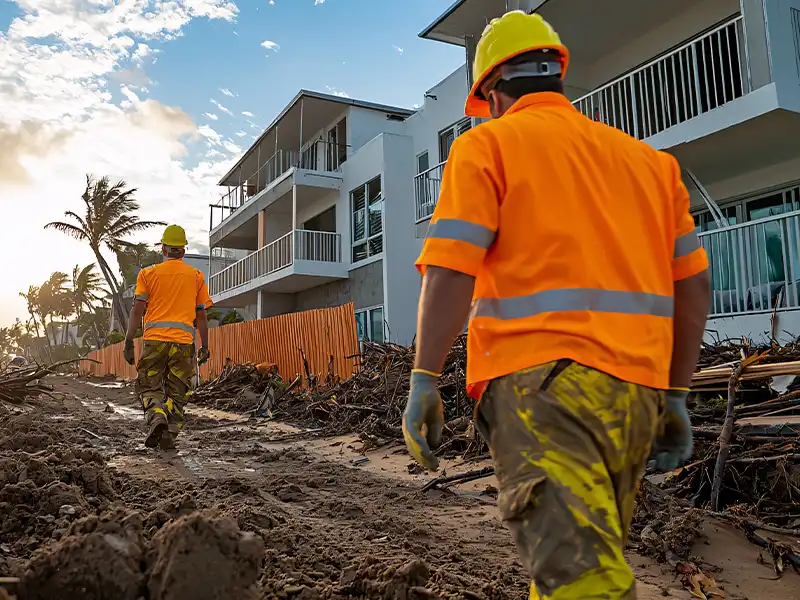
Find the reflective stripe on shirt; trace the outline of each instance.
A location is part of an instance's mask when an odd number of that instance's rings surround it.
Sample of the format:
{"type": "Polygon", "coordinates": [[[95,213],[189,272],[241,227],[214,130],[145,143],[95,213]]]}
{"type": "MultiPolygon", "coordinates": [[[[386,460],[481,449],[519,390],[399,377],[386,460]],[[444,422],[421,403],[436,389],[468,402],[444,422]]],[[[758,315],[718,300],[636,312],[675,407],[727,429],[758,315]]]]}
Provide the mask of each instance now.
{"type": "Polygon", "coordinates": [[[145,324],[145,330],[156,329],[163,329],[170,328],[179,329],[187,332],[194,336],[195,332],[195,328],[191,326],[184,323],[179,322],[165,321],[159,322],[150,322],[145,324]]]}
{"type": "Polygon", "coordinates": [[[674,248],[674,253],[673,258],[677,259],[687,255],[701,248],[701,243],[695,231],[690,232],[676,238],[674,248]]]}
{"type": "Polygon", "coordinates": [[[503,320],[519,319],[546,313],[581,311],[643,315],[672,318],[674,314],[674,297],[641,292],[631,292],[584,288],[547,290],[524,296],[501,298],[478,298],[473,302],[471,317],[488,317],[503,320]]]}
{"type": "Polygon", "coordinates": [[[445,239],[465,242],[483,249],[488,249],[495,239],[496,233],[490,229],[482,225],[464,220],[454,219],[440,219],[429,226],[428,238],[435,239],[445,239]]]}
{"type": "Polygon", "coordinates": [[[139,294],[135,296],[135,300],[146,301],[148,300],[149,296],[148,294],[144,293],[143,294],[139,294]]]}

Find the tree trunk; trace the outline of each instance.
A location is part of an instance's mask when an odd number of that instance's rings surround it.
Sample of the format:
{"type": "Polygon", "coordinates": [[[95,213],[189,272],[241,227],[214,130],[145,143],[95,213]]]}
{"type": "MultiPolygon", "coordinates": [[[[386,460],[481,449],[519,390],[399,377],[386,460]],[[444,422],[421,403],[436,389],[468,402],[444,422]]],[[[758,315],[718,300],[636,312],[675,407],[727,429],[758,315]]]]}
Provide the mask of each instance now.
{"type": "Polygon", "coordinates": [[[112,314],[116,313],[119,322],[124,332],[127,328],[127,315],[122,300],[120,291],[115,278],[109,266],[101,254],[98,248],[92,248],[102,273],[111,291],[112,297],[112,314]]]}

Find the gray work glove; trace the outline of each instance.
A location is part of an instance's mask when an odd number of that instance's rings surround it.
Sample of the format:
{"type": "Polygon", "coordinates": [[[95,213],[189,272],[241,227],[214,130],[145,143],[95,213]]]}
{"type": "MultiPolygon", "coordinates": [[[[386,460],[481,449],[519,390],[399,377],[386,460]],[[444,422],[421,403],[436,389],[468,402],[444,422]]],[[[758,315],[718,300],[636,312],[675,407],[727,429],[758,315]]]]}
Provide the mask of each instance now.
{"type": "Polygon", "coordinates": [[[655,465],[658,470],[664,472],[673,470],[691,458],[693,445],[691,424],[687,407],[687,401],[689,390],[681,389],[671,389],[666,392],[666,399],[665,410],[662,416],[658,435],[654,444],[655,465]]]}
{"type": "Polygon", "coordinates": [[[123,354],[126,361],[130,365],[134,365],[135,361],[134,341],[129,339],[125,340],[124,350],[123,354]]]}
{"type": "Polygon", "coordinates": [[[437,389],[438,377],[431,373],[419,370],[412,370],[409,395],[402,422],[402,428],[405,442],[409,452],[419,464],[431,471],[437,471],[439,463],[432,451],[441,444],[444,421],[444,411],[443,402],[437,389]]]}

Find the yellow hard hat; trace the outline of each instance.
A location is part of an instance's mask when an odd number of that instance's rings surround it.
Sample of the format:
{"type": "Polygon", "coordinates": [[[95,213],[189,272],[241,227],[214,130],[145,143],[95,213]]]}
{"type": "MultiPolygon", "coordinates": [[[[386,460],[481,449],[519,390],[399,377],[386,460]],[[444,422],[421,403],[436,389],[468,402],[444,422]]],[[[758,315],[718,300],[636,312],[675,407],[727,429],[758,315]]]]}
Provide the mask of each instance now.
{"type": "Polygon", "coordinates": [[[476,49],[476,54],[473,64],[473,84],[466,102],[465,109],[466,116],[484,118],[491,117],[488,101],[483,99],[480,90],[483,83],[496,67],[521,54],[538,50],[555,50],[561,65],[561,79],[565,76],[569,62],[569,51],[561,42],[560,38],[550,24],[537,14],[527,14],[521,10],[509,11],[501,17],[492,19],[483,32],[476,49]]]}
{"type": "Polygon", "coordinates": [[[184,247],[188,245],[185,231],[181,226],[175,225],[168,225],[163,234],[161,242],[163,245],[177,247],[184,247]]]}

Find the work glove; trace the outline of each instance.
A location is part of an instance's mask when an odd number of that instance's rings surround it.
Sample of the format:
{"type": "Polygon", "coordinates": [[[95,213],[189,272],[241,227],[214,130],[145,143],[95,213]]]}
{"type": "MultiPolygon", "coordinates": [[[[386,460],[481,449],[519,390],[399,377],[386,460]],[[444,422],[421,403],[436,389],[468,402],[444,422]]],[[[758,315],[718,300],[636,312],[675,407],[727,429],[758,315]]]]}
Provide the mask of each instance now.
{"type": "Polygon", "coordinates": [[[660,471],[664,472],[673,470],[692,457],[692,429],[687,407],[688,389],[671,389],[666,392],[666,403],[654,449],[655,467],[660,471]]]}
{"type": "Polygon", "coordinates": [[[198,365],[203,365],[208,361],[210,357],[210,353],[206,347],[201,347],[198,353],[198,365]]]}
{"type": "Polygon", "coordinates": [[[135,361],[134,341],[130,339],[126,339],[124,347],[124,357],[126,361],[129,365],[134,365],[135,361]]]}
{"type": "Polygon", "coordinates": [[[402,423],[402,429],[404,438],[408,451],[417,462],[425,468],[435,472],[438,468],[438,460],[431,451],[441,445],[444,422],[444,411],[443,402],[437,389],[438,375],[427,371],[415,369],[411,374],[409,397],[404,413],[402,423]]]}

